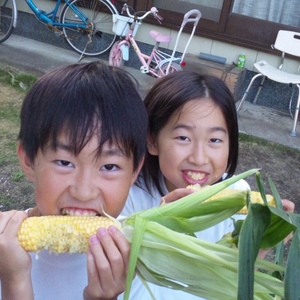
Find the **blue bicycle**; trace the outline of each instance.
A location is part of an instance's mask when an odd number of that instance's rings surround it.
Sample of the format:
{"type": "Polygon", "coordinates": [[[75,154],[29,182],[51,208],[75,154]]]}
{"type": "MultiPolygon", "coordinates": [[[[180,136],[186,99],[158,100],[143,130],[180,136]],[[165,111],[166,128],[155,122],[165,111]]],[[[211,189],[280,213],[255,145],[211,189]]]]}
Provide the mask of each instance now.
{"type": "MultiPolygon", "coordinates": [[[[40,10],[32,0],[25,0],[27,4],[38,20],[44,24],[57,35],[63,35],[70,46],[77,52],[83,56],[97,56],[109,50],[116,38],[116,34],[112,31],[113,25],[113,20],[112,16],[119,14],[115,5],[110,0],[63,0],[64,4],[59,15],[59,10],[62,0],[57,0],[54,9],[48,12],[40,10]]],[[[17,24],[17,9],[16,0],[0,0],[0,44],[9,38],[17,24]]]]}

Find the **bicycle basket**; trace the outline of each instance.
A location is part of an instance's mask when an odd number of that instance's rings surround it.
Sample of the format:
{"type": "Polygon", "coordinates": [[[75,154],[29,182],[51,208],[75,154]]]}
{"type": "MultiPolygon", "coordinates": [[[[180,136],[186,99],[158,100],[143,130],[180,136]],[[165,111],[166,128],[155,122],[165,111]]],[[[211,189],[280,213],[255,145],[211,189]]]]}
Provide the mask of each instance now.
{"type": "MultiPolygon", "coordinates": [[[[133,23],[133,19],[129,17],[120,15],[113,14],[113,27],[112,29],[115,34],[119,36],[126,36],[128,32],[129,28],[129,23],[133,23]]],[[[137,22],[135,25],[134,32],[133,30],[133,35],[134,37],[136,33],[138,28],[141,23],[137,22]]]]}

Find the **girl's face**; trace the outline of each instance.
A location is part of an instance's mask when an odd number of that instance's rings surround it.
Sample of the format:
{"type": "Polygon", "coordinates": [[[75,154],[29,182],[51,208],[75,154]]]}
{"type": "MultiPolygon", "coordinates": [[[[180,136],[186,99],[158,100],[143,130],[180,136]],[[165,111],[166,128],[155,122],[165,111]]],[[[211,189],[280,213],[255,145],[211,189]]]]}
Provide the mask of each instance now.
{"type": "Polygon", "coordinates": [[[40,215],[103,215],[103,211],[116,218],[123,208],[130,188],[136,178],[138,171],[134,172],[133,167],[133,159],[125,156],[116,145],[110,146],[108,142],[104,144],[102,154],[98,157],[94,157],[98,146],[98,139],[95,135],[76,157],[70,150],[66,136],[60,136],[58,146],[55,152],[50,146],[43,151],[39,150],[36,157],[33,166],[29,161],[20,144],[18,151],[19,158],[24,171],[27,176],[35,185],[35,197],[38,210],[40,215]]]}
{"type": "Polygon", "coordinates": [[[225,120],[220,108],[209,98],[203,98],[189,101],[176,113],[171,117],[165,127],[160,131],[156,137],[150,136],[148,139],[148,150],[150,154],[158,156],[160,168],[164,176],[166,185],[170,192],[177,188],[183,188],[188,185],[197,183],[203,186],[213,184],[221,178],[227,167],[229,152],[229,135],[225,120]]]}

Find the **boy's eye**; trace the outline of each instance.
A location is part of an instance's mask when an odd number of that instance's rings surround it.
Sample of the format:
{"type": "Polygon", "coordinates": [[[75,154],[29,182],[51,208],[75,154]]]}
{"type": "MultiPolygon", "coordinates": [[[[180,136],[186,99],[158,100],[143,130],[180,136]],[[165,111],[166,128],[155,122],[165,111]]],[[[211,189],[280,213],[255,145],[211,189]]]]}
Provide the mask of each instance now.
{"type": "Polygon", "coordinates": [[[72,167],[73,165],[70,161],[64,160],[57,160],[58,165],[65,166],[67,166],[72,167]]]}
{"type": "Polygon", "coordinates": [[[101,169],[105,169],[107,171],[111,171],[119,169],[117,166],[118,165],[112,164],[108,164],[104,165],[101,169]]]}

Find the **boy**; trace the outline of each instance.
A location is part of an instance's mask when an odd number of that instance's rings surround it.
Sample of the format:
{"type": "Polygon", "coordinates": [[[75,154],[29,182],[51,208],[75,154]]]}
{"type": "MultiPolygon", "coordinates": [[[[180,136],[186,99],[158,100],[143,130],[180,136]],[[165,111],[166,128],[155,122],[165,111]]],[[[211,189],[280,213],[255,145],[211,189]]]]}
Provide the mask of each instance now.
{"type": "Polygon", "coordinates": [[[114,217],[118,216],[124,206],[130,187],[134,182],[141,167],[146,149],[147,115],[145,108],[132,79],[126,72],[97,62],[85,64],[78,64],[61,67],[41,77],[25,97],[21,112],[21,126],[19,136],[18,155],[23,172],[35,185],[35,195],[36,207],[26,213],[18,211],[0,212],[0,274],[2,299],[62,299],[66,300],[85,299],[117,299],[118,295],[124,291],[130,249],[129,244],[121,232],[114,227],[108,229],[100,228],[96,235],[91,236],[89,242],[90,248],[86,256],[78,254],[65,254],[57,255],[42,251],[36,256],[23,250],[16,237],[21,222],[26,217],[46,215],[104,215],[104,212],[114,217]]]}

